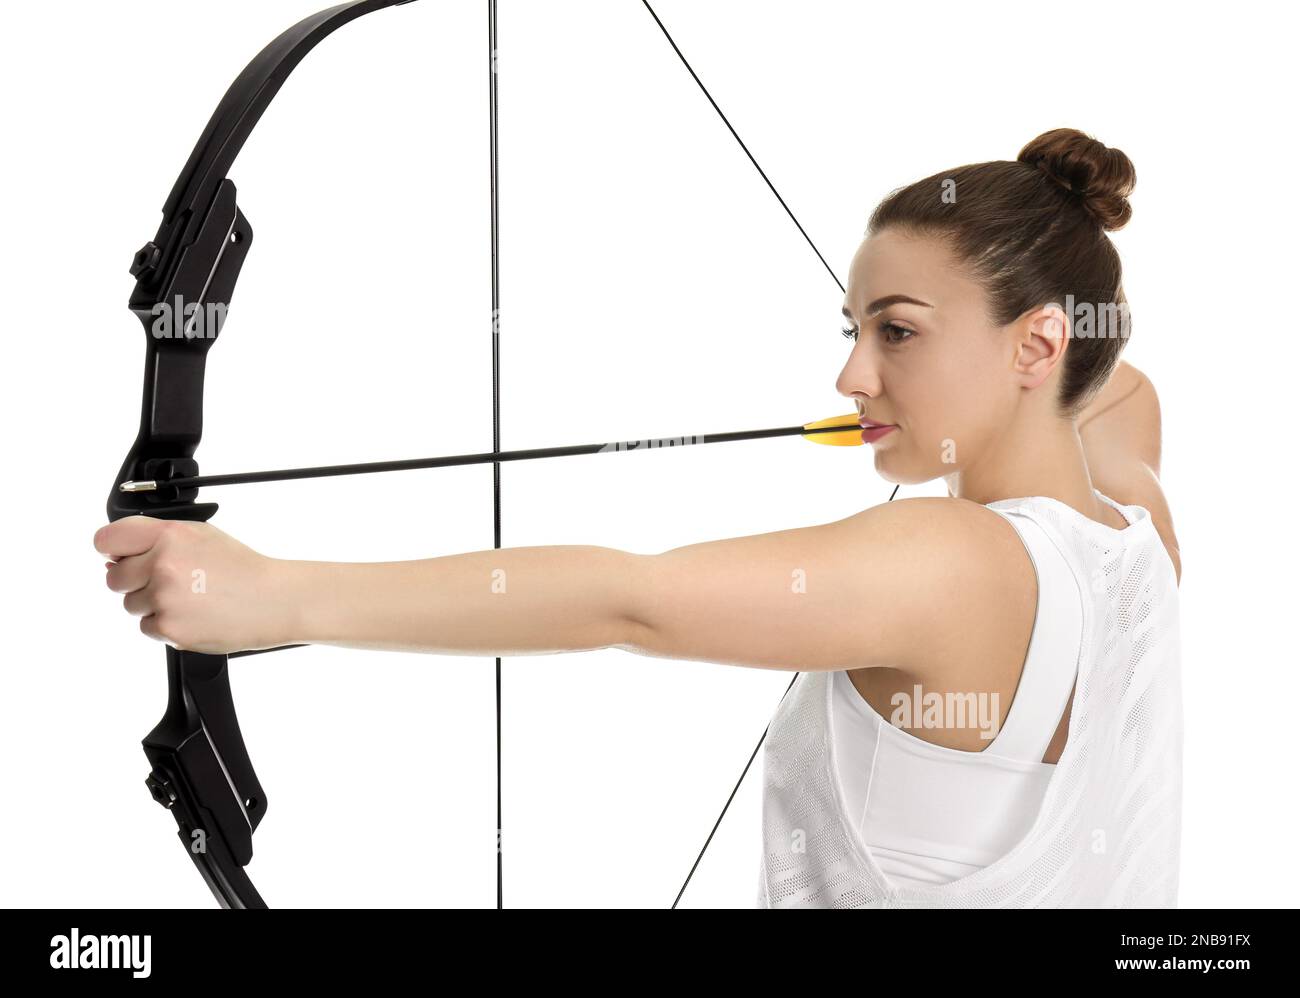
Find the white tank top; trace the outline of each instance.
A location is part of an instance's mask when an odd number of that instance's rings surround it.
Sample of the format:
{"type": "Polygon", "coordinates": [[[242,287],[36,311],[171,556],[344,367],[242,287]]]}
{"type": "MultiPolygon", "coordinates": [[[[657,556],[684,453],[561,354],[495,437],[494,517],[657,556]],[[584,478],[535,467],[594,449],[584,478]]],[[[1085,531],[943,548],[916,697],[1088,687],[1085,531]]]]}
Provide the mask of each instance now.
{"type": "MultiPolygon", "coordinates": [[[[1120,505],[1097,491],[1098,498],[1121,512],[1129,526],[1123,531],[1098,523],[1055,499],[1040,496],[1002,500],[987,505],[1011,522],[1024,543],[1038,577],[1038,603],[1026,662],[1004,723],[983,751],[967,752],[930,744],[884,719],[863,699],[844,671],[803,674],[773,716],[764,756],[764,847],[759,902],[772,907],[1171,906],[1176,903],[1181,807],[1181,725],[1177,585],[1173,566],[1145,507],[1120,505]],[[1041,762],[1078,678],[1066,747],[1057,765],[1041,762]]],[[[996,724],[996,711],[984,701],[985,721],[996,724]]]]}

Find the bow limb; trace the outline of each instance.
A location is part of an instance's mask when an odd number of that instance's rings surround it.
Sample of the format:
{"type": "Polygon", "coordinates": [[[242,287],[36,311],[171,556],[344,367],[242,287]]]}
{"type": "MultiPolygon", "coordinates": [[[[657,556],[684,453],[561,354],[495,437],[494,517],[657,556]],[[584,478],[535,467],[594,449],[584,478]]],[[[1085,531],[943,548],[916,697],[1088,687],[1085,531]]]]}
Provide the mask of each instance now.
{"type": "MultiPolygon", "coordinates": [[[[236,203],[236,188],[226,175],[254,126],[293,69],[325,36],[359,16],[411,0],[353,0],[306,17],[267,45],[233,82],[210,119],[166,201],[158,234],[135,255],[130,271],[137,281],[128,303],[147,331],[140,429],[109,494],[108,515],[111,521],[130,515],[205,521],[217,511],[216,503],[196,503],[197,489],[168,486],[154,493],[126,493],[118,488],[125,481],[143,478],[165,479],[199,473],[194,455],[202,435],[205,357],[220,332],[242,264],[252,244],[252,229],[236,203]]],[[[174,814],[181,840],[217,900],[226,908],[263,908],[265,904],[243,869],[252,858],[252,835],[266,811],[266,800],[246,749],[232,700],[227,657],[167,649],[169,696],[165,716],[142,742],[152,769],[146,782],[155,799],[174,814]]]]}

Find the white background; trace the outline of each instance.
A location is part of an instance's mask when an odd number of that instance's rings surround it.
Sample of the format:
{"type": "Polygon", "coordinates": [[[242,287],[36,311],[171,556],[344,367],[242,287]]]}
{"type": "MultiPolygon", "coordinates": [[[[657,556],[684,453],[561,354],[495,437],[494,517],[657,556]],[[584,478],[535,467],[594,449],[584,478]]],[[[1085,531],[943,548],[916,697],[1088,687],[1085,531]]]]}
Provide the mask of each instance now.
{"type": "MultiPolygon", "coordinates": [[[[1293,715],[1297,696],[1291,424],[1296,352],[1288,305],[1295,286],[1294,59],[1272,4],[875,4],[658,0],[659,15],[841,277],[875,203],[895,187],[963,163],[1009,158],[1044,129],[1075,126],[1128,153],[1139,172],[1132,224],[1117,235],[1134,322],[1126,357],[1152,377],[1164,405],[1164,478],[1182,546],[1186,726],[1183,907],[1294,904],[1293,715]]],[[[137,428],[142,330],[126,308],[131,254],[155,232],[163,199],[224,88],[266,41],[314,8],[313,0],[82,2],[14,7],[3,41],[4,340],[4,643],[0,714],[0,904],[35,906],[211,906],[167,816],[148,798],[140,741],[164,708],[163,656],[106,591],[91,543],[111,481],[137,428]]],[[[832,386],[849,347],[839,334],[839,293],[683,69],[640,2],[502,1],[500,15],[503,444],[511,448],[785,425],[848,411],[832,386]]],[[[210,354],[202,469],[212,472],[486,450],[490,447],[486,16],[483,2],[447,0],[374,13],[332,35],[295,71],[230,171],[256,235],[221,342],[210,354]]],[[[304,649],[233,663],[235,698],[251,757],[270,801],[249,873],[272,906],[492,906],[496,895],[492,660],[304,649]]],[[[506,906],[668,906],[790,676],[608,653],[507,660],[505,678],[506,906]]],[[[865,452],[779,441],[506,466],[505,544],[591,543],[640,551],[837,519],[889,496],[865,452]]],[[[221,527],[273,556],[362,560],[414,558],[491,546],[490,467],[211,490],[221,527]]],[[[685,899],[686,906],[752,906],[757,885],[759,778],[756,765],[685,899]]],[[[944,494],[937,482],[899,495],[944,494]]]]}

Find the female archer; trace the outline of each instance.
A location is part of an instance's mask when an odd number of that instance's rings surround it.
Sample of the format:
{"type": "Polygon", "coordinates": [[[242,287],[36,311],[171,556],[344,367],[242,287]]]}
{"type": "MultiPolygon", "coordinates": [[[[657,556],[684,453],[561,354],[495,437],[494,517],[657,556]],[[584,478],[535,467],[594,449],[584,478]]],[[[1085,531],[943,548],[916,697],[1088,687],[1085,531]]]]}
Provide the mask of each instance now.
{"type": "Polygon", "coordinates": [[[147,635],[183,649],[214,653],[305,643],[488,657],[616,648],[639,654],[802,673],[772,719],[765,751],[760,905],[778,907],[1015,906],[1172,906],[1177,899],[1181,792],[1178,583],[1180,560],[1169,509],[1159,484],[1160,414],[1152,382],[1119,359],[1129,333],[1120,259],[1106,233],[1127,223],[1135,174],[1128,157],[1073,129],[1054,129],[1029,142],[1015,160],[964,165],[895,190],[876,209],[852,264],[843,309],[852,346],[836,388],[854,402],[879,475],[897,484],[946,480],[949,496],[899,499],[830,523],[689,545],[651,556],[580,545],[509,548],[397,563],[330,563],[277,560],[257,553],[209,524],[128,517],[98,531],[95,546],[111,559],[106,580],[147,635]],[[212,581],[201,597],[190,591],[191,569],[201,564],[212,581]],[[504,571],[510,598],[498,598],[489,581],[504,571]]]}

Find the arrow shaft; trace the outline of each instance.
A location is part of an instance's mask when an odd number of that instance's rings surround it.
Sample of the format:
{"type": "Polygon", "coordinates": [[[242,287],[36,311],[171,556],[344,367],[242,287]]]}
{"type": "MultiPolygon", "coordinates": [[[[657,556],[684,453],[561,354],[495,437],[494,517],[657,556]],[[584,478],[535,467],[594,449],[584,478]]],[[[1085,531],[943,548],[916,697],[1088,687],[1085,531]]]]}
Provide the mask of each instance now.
{"type": "Polygon", "coordinates": [[[123,491],[151,491],[164,486],[172,488],[196,488],[321,478],[567,457],[603,453],[619,453],[799,435],[803,436],[846,431],[844,426],[810,427],[795,426],[640,440],[615,441],[555,447],[498,451],[401,460],[358,463],[172,478],[155,482],[123,483],[123,491]]]}

